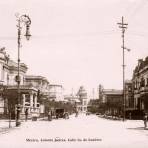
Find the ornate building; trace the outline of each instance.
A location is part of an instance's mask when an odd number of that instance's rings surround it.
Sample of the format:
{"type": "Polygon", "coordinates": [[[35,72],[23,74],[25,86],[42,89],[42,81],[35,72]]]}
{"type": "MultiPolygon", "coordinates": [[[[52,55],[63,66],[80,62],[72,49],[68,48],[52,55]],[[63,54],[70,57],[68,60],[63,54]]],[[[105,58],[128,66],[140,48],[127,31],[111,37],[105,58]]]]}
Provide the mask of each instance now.
{"type": "Polygon", "coordinates": [[[67,102],[71,103],[73,105],[75,112],[80,112],[85,113],[87,111],[87,107],[88,103],[87,93],[83,86],[80,86],[79,90],[78,90],[77,94],[73,94],[73,93],[69,95],[65,95],[64,97],[64,101],[67,102]]]}
{"type": "MultiPolygon", "coordinates": [[[[9,55],[7,55],[4,47],[0,49],[0,77],[1,93],[1,97],[0,102],[1,105],[0,114],[8,114],[9,111],[9,114],[11,110],[11,115],[14,116],[15,114],[15,107],[17,99],[17,86],[16,77],[18,73],[17,64],[17,63],[11,60],[10,61],[9,55]]],[[[27,67],[24,63],[20,63],[20,91],[22,95],[22,91],[26,90],[26,88],[21,86],[25,85],[24,84],[24,78],[27,71],[27,67]]],[[[24,112],[24,108],[23,107],[22,112],[24,112]]]]}
{"type": "Polygon", "coordinates": [[[45,103],[47,99],[48,101],[49,97],[49,83],[47,79],[45,77],[32,75],[26,75],[25,77],[25,81],[24,85],[36,88],[38,92],[37,93],[38,97],[38,101],[40,104],[40,114],[44,114],[45,112],[45,108],[46,104],[45,103]]]}
{"type": "Polygon", "coordinates": [[[138,64],[135,68],[133,73],[133,77],[132,79],[133,83],[134,95],[134,108],[138,110],[143,110],[148,112],[148,57],[146,57],[145,60],[141,59],[138,60],[138,64]]]}
{"type": "Polygon", "coordinates": [[[87,97],[87,93],[84,87],[82,86],[80,86],[80,87],[77,94],[78,98],[80,102],[77,102],[76,108],[80,111],[82,112],[86,112],[87,110],[87,103],[88,105],[87,97]]]}
{"type": "MultiPolygon", "coordinates": [[[[16,79],[18,74],[18,65],[15,61],[11,60],[10,59],[8,55],[6,53],[5,48],[1,48],[0,51],[0,115],[7,116],[8,116],[10,113],[12,118],[15,118],[16,111],[16,107],[18,100],[18,87],[16,79]]],[[[27,67],[24,63],[20,63],[20,92],[21,114],[20,112],[21,118],[24,118],[25,114],[25,111],[27,108],[28,112],[29,116],[30,116],[35,113],[38,115],[40,114],[40,104],[38,101],[38,87],[33,86],[35,85],[31,85],[28,83],[28,79],[29,75],[27,78],[26,73],[28,68],[27,67]]]]}

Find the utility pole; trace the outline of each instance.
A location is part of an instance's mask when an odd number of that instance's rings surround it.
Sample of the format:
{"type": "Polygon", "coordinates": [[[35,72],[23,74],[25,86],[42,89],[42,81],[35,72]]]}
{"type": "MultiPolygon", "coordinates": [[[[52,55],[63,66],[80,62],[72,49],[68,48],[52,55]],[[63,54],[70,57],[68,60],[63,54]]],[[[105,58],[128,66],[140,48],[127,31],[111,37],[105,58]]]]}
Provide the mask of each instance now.
{"type": "Polygon", "coordinates": [[[125,23],[124,22],[124,18],[122,15],[122,22],[120,23],[116,23],[120,26],[118,27],[121,28],[122,34],[122,42],[123,56],[123,66],[122,64],[123,68],[123,121],[125,121],[125,49],[129,50],[126,48],[125,47],[125,43],[124,39],[125,29],[127,29],[127,25],[129,24],[125,23]]]}
{"type": "Polygon", "coordinates": [[[97,88],[97,93],[98,99],[100,99],[99,96],[99,85],[97,88]]]}
{"type": "Polygon", "coordinates": [[[74,90],[73,87],[71,91],[72,91],[71,94],[73,98],[74,95],[74,90]]]}
{"type": "Polygon", "coordinates": [[[95,89],[93,88],[92,92],[93,96],[93,101],[95,98],[95,89]]]}

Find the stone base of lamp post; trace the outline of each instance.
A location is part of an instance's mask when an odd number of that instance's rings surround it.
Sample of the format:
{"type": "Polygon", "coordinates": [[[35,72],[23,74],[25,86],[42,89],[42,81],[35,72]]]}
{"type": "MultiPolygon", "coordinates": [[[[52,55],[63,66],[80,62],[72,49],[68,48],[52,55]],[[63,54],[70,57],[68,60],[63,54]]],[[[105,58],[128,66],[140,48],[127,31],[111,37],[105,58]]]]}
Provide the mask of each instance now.
{"type": "Polygon", "coordinates": [[[16,120],[16,127],[20,126],[21,124],[22,123],[18,120],[17,122],[16,120]]]}
{"type": "Polygon", "coordinates": [[[20,105],[17,106],[16,115],[16,125],[17,127],[21,125],[20,116],[20,105]]]}

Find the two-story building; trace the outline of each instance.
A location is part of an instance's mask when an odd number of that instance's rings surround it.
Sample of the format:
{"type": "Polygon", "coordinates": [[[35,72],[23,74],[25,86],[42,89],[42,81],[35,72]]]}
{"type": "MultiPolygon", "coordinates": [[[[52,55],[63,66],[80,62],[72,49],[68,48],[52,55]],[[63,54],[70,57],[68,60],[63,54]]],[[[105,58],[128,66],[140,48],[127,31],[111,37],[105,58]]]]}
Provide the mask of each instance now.
{"type": "Polygon", "coordinates": [[[0,49],[0,115],[3,116],[8,116],[10,113],[12,118],[15,118],[16,112],[16,106],[18,103],[18,94],[20,94],[20,98],[19,102],[21,103],[21,113],[20,111],[21,118],[24,118],[25,116],[25,112],[26,108],[30,117],[33,113],[40,114],[40,105],[38,101],[38,88],[36,88],[32,85],[30,85],[25,82],[26,74],[28,68],[26,67],[28,66],[23,63],[20,63],[19,72],[20,77],[20,81],[19,92],[18,91],[18,84],[16,80],[18,75],[18,63],[10,59],[9,55],[7,55],[7,54],[4,47],[0,49]]]}
{"type": "Polygon", "coordinates": [[[99,103],[101,104],[99,104],[101,112],[109,115],[115,116],[122,115],[123,107],[123,92],[122,90],[110,89],[104,89],[100,84],[99,91],[99,101],[100,99],[99,103]]]}

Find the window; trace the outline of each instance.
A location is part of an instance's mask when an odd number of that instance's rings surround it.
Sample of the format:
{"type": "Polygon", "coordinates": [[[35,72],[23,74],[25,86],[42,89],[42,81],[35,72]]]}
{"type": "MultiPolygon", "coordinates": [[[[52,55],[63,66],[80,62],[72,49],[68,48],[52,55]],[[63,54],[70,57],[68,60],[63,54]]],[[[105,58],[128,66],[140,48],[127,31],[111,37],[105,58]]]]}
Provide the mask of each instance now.
{"type": "Polygon", "coordinates": [[[87,104],[85,100],[84,103],[85,106],[87,104]]]}
{"type": "Polygon", "coordinates": [[[140,86],[143,87],[145,86],[145,80],[142,76],[140,83],[140,86]]]}
{"type": "Polygon", "coordinates": [[[137,89],[137,84],[138,86],[137,79],[134,83],[134,89],[137,89]]]}
{"type": "Polygon", "coordinates": [[[148,78],[146,78],[146,86],[148,86],[148,78]]]}
{"type": "Polygon", "coordinates": [[[25,102],[30,102],[30,95],[29,94],[25,94],[25,102]]]}

